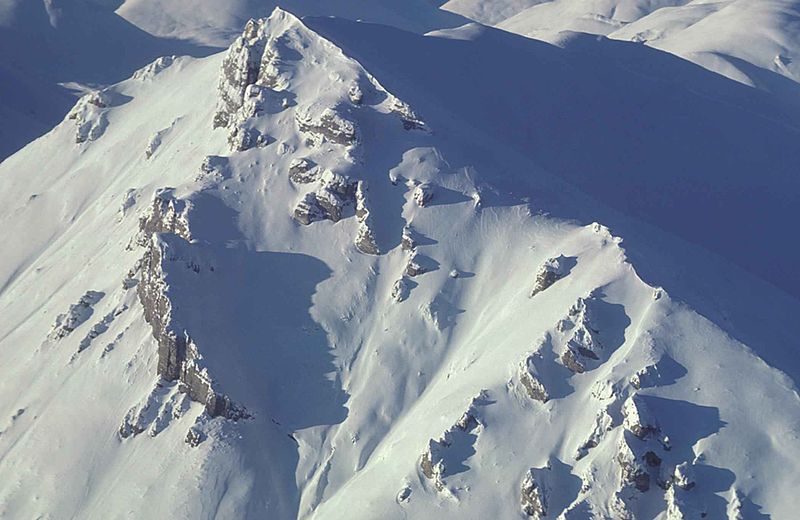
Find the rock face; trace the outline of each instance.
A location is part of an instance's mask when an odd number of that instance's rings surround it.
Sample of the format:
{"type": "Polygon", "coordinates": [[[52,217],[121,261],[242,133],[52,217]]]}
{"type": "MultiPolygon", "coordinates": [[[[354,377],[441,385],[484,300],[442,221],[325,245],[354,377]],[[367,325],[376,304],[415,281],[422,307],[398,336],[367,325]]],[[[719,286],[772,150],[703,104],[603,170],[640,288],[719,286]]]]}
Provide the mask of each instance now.
{"type": "Polygon", "coordinates": [[[110,104],[110,100],[107,94],[102,91],[93,91],[83,95],[67,115],[68,120],[74,121],[76,127],[75,142],[82,143],[95,140],[102,136],[108,124],[107,118],[105,113],[110,104]]]}
{"type": "Polygon", "coordinates": [[[254,147],[266,146],[271,139],[253,126],[252,118],[260,114],[266,105],[270,104],[279,94],[271,89],[277,86],[275,79],[270,73],[270,67],[274,67],[273,61],[277,60],[274,39],[270,39],[266,30],[267,20],[248,20],[243,32],[229,48],[224,60],[218,86],[219,100],[213,122],[213,128],[228,128],[228,141],[232,151],[244,151],[254,147]]]}
{"type": "Polygon", "coordinates": [[[267,42],[267,37],[263,32],[263,22],[250,19],[247,23],[243,32],[231,45],[224,59],[218,87],[219,95],[219,100],[213,122],[214,128],[228,128],[234,121],[236,114],[244,104],[245,98],[245,92],[248,86],[254,84],[259,77],[261,62],[267,42]]]}
{"type": "Polygon", "coordinates": [[[146,251],[140,263],[140,281],[137,286],[137,293],[143,308],[146,321],[151,325],[153,336],[158,344],[158,374],[166,381],[180,381],[179,389],[194,400],[205,404],[207,413],[212,417],[221,416],[235,420],[248,416],[245,410],[214,389],[214,381],[202,364],[202,357],[189,332],[175,325],[173,319],[173,307],[166,278],[167,268],[190,269],[198,272],[202,268],[189,258],[182,258],[181,249],[188,247],[189,228],[188,213],[191,206],[185,201],[175,199],[171,193],[160,192],[156,197],[150,213],[140,220],[140,236],[149,236],[146,251]]]}

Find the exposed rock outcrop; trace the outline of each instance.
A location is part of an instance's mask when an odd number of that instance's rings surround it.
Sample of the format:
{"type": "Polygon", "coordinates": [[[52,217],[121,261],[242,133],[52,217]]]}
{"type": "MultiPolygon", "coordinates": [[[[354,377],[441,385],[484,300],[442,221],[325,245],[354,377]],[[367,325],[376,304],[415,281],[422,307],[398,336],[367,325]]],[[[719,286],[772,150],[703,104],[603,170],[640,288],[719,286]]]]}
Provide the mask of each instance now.
{"type": "Polygon", "coordinates": [[[542,481],[543,472],[547,469],[530,468],[526,473],[521,486],[521,497],[520,502],[522,511],[524,514],[537,520],[546,517],[548,512],[545,488],[542,481]]]}
{"type": "Polygon", "coordinates": [[[390,109],[390,111],[399,117],[405,130],[427,130],[427,126],[423,120],[417,116],[408,104],[392,96],[393,97],[390,109]]]}
{"type": "Polygon", "coordinates": [[[640,439],[644,439],[651,435],[658,435],[660,428],[656,419],[649,409],[645,401],[635,393],[627,399],[623,405],[622,412],[624,418],[623,423],[624,428],[640,439]]]}
{"type": "Polygon", "coordinates": [[[423,207],[427,206],[432,199],[434,195],[433,185],[426,183],[424,183],[419,185],[414,189],[412,197],[415,202],[419,207],[423,207]]]}
{"type": "Polygon", "coordinates": [[[314,162],[307,158],[296,158],[291,161],[288,172],[290,180],[299,184],[308,184],[317,181],[319,178],[319,171],[314,162]]]}
{"type": "Polygon", "coordinates": [[[451,470],[451,466],[455,466],[463,462],[457,458],[469,450],[476,441],[482,426],[478,418],[478,407],[485,406],[492,403],[489,399],[487,391],[483,390],[479,395],[472,400],[467,410],[452,427],[445,431],[439,439],[431,439],[421,458],[420,466],[422,474],[428,479],[433,481],[435,487],[439,492],[445,489],[445,479],[451,470]]]}
{"type": "Polygon", "coordinates": [[[317,188],[304,196],[295,208],[293,216],[299,222],[304,225],[321,220],[330,220],[336,223],[343,218],[346,208],[356,205],[356,196],[357,182],[336,173],[326,170],[320,177],[317,188]]]}
{"type": "Polygon", "coordinates": [[[355,211],[358,222],[358,229],[355,244],[358,250],[365,254],[376,255],[380,254],[373,231],[373,225],[367,201],[367,189],[365,181],[358,181],[356,188],[355,199],[356,210],[355,211]]]}
{"type": "Polygon", "coordinates": [[[295,117],[299,130],[306,135],[308,144],[317,146],[325,142],[329,142],[345,146],[355,145],[358,141],[356,126],[346,107],[330,107],[316,103],[300,108],[295,112],[295,117]]]}
{"type": "Polygon", "coordinates": [[[128,412],[118,430],[119,436],[124,439],[147,431],[149,436],[155,437],[173,420],[178,419],[184,415],[189,407],[188,400],[184,394],[180,392],[175,384],[162,379],[157,381],[150,393],[146,396],[142,402],[132,407],[128,412]]]}
{"type": "Polygon", "coordinates": [[[647,468],[635,453],[631,447],[626,437],[622,436],[617,451],[616,460],[620,468],[621,483],[623,487],[628,486],[632,486],[640,492],[647,492],[650,488],[651,478],[647,468]]]}
{"type": "Polygon", "coordinates": [[[268,38],[263,31],[265,21],[251,19],[247,23],[243,32],[230,46],[223,61],[218,87],[219,99],[213,122],[214,128],[228,128],[234,121],[235,115],[244,104],[246,88],[255,83],[259,76],[262,59],[268,38]]]}
{"type": "Polygon", "coordinates": [[[80,297],[76,304],[70,305],[69,310],[65,313],[58,315],[53,326],[48,338],[52,340],[58,340],[67,336],[91,317],[93,313],[93,307],[97,303],[105,296],[105,293],[97,291],[90,290],[80,297]]]}
{"type": "Polygon", "coordinates": [[[191,241],[188,216],[191,209],[191,202],[183,199],[176,198],[172,188],[164,188],[156,191],[153,198],[153,202],[148,212],[140,218],[139,226],[140,230],[137,240],[137,245],[148,246],[154,233],[171,233],[177,235],[187,241],[191,241]]]}
{"type": "Polygon", "coordinates": [[[606,435],[614,426],[614,422],[612,417],[609,412],[607,406],[598,411],[595,417],[591,431],[584,442],[576,449],[575,459],[579,460],[586,456],[590,450],[598,446],[606,435]]]}
{"type": "Polygon", "coordinates": [[[677,486],[670,486],[666,491],[665,496],[667,505],[666,512],[666,520],[701,520],[707,518],[707,513],[701,508],[697,506],[688,491],[677,486]]]}
{"type": "Polygon", "coordinates": [[[416,233],[409,223],[403,227],[401,241],[401,249],[404,251],[413,251],[417,247],[418,241],[417,233],[416,233]]]}
{"type": "Polygon", "coordinates": [[[519,380],[527,395],[532,399],[544,403],[548,401],[550,397],[544,383],[540,380],[536,366],[536,361],[541,358],[537,353],[533,353],[528,356],[520,363],[519,372],[519,380]]]}
{"type": "Polygon", "coordinates": [[[95,323],[80,343],[77,352],[79,353],[88,348],[94,339],[106,332],[115,318],[127,309],[127,305],[121,305],[104,316],[99,322],[95,323]]]}
{"type": "Polygon", "coordinates": [[[157,75],[172,65],[177,57],[173,54],[168,56],[164,56],[157,58],[152,62],[136,71],[132,76],[133,79],[143,81],[152,80],[157,75]]]}
{"type": "Polygon", "coordinates": [[[183,251],[189,247],[190,238],[188,214],[191,206],[187,201],[175,198],[170,189],[158,192],[150,213],[140,219],[140,238],[149,237],[144,255],[140,263],[140,281],[137,286],[137,293],[144,310],[145,319],[151,325],[153,336],[158,344],[158,374],[166,381],[181,381],[180,389],[192,399],[205,404],[209,416],[222,416],[235,420],[249,416],[246,411],[223,394],[216,391],[214,381],[202,364],[202,357],[189,332],[175,325],[173,319],[173,305],[169,295],[169,287],[166,274],[168,269],[187,269],[198,272],[205,267],[213,272],[213,266],[202,266],[189,255],[184,255],[183,251]]]}
{"type": "Polygon", "coordinates": [[[392,299],[397,302],[401,302],[407,299],[410,293],[410,286],[408,282],[405,278],[400,278],[394,283],[392,288],[391,295],[392,299]]]}
{"type": "Polygon", "coordinates": [[[426,257],[413,250],[408,260],[405,271],[405,274],[410,277],[416,277],[429,271],[425,261],[426,257]]]}
{"type": "Polygon", "coordinates": [[[92,91],[82,96],[66,116],[68,120],[74,121],[76,127],[75,142],[80,143],[88,141],[93,141],[102,136],[106,129],[108,124],[106,113],[107,108],[110,106],[110,99],[108,93],[101,91],[92,91]]]}
{"type": "Polygon", "coordinates": [[[567,275],[569,271],[568,258],[562,255],[558,257],[550,258],[544,262],[537,272],[536,279],[529,297],[533,297],[539,293],[547,289],[557,281],[567,275]]]}
{"type": "Polygon", "coordinates": [[[598,329],[592,308],[594,296],[590,295],[588,299],[580,298],[569,311],[568,316],[560,322],[558,328],[568,333],[566,348],[561,357],[562,363],[573,372],[582,373],[586,371],[590,364],[597,364],[603,347],[598,337],[598,329]]]}

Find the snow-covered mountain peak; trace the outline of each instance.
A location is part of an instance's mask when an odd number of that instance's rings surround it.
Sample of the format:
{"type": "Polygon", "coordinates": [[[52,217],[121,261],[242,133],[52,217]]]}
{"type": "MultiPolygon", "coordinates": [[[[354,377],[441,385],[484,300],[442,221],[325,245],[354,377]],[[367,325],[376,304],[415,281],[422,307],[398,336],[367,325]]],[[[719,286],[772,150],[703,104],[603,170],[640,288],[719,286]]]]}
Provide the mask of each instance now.
{"type": "MultiPolygon", "coordinates": [[[[689,246],[631,218],[630,227],[677,247],[657,254],[637,248],[586,216],[615,214],[588,195],[623,184],[595,169],[593,182],[562,183],[538,164],[551,137],[589,90],[604,102],[596,128],[613,129],[631,99],[612,90],[620,82],[645,89],[655,82],[619,67],[607,78],[562,49],[476,26],[422,36],[382,27],[324,19],[301,20],[278,9],[268,18],[251,20],[226,52],[202,59],[166,58],[147,66],[129,80],[87,95],[56,129],[0,164],[7,191],[0,193],[0,223],[11,231],[0,267],[0,346],[0,475],[12,484],[0,487],[0,515],[30,519],[56,510],[63,517],[107,518],[110,511],[142,517],[231,518],[725,518],[791,517],[800,449],[796,417],[800,408],[791,363],[772,367],[757,356],[775,354],[760,344],[747,346],[670,294],[679,276],[664,276],[663,258],[695,258],[689,246]],[[493,60],[510,57],[532,66],[488,76],[493,60]],[[662,289],[639,278],[639,265],[661,274],[662,289]],[[496,99],[470,96],[491,84],[496,99]]],[[[673,85],[675,112],[689,121],[705,104],[673,85]]],[[[727,105],[717,112],[750,123],[727,105]]],[[[765,330],[764,342],[793,329],[765,330]]],[[[764,289],[743,276],[736,287],[764,289]]],[[[694,277],[715,275],[697,262],[694,277]]],[[[584,149],[568,145],[556,152],[578,154],[584,149]]],[[[607,160],[594,147],[592,162],[607,160]]],[[[739,272],[722,263],[720,273],[739,272]]]]}

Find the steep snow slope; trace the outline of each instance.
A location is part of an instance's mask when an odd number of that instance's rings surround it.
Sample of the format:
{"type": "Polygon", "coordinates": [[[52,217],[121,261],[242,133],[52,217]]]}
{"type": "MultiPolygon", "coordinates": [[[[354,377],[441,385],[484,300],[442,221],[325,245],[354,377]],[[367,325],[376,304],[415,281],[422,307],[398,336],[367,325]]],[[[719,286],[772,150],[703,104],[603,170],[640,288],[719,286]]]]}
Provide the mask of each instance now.
{"type": "MultiPolygon", "coordinates": [[[[791,518],[800,447],[795,355],[797,300],[682,240],[707,240],[716,223],[692,221],[702,208],[689,197],[684,218],[667,219],[689,182],[721,186],[707,171],[724,171],[732,189],[718,191],[717,211],[742,202],[736,191],[767,178],[779,194],[795,188],[766,146],[790,148],[795,118],[763,95],[657,51],[620,42],[573,41],[571,51],[475,26],[425,37],[373,25],[319,18],[302,21],[278,10],[268,20],[250,24],[224,56],[158,62],[118,85],[84,98],[58,127],[0,165],[0,221],[5,245],[0,272],[0,516],[12,518],[509,518],[550,516],[569,518],[791,518]],[[669,294],[697,279],[714,281],[704,296],[724,310],[747,308],[761,335],[746,346],[733,336],[753,323],[735,318],[716,325],[669,294]],[[594,219],[598,216],[631,233],[633,250],[594,219]],[[653,288],[636,274],[628,253],[662,286],[653,288]],[[634,193],[649,212],[620,204],[634,193]],[[748,158],[764,167],[756,175],[739,163],[748,158]],[[595,132],[617,137],[606,152],[595,132]],[[673,159],[654,152],[671,139],[673,159]],[[698,127],[704,120],[723,121],[731,128],[698,127]],[[637,128],[635,114],[659,127],[637,128]],[[635,171],[647,171],[649,182],[635,183],[635,171]]],[[[785,234],[782,199],[769,191],[762,229],[785,234]]],[[[792,274],[764,238],[759,255],[783,281],[792,274]]],[[[740,229],[727,239],[754,240],[733,210],[718,216],[740,229]]],[[[707,245],[743,264],[755,257],[724,248],[725,238],[707,245]]]]}
{"type": "Polygon", "coordinates": [[[110,84],[128,77],[133,71],[160,56],[175,54],[207,55],[210,51],[193,45],[153,37],[113,13],[113,6],[94,0],[0,0],[0,110],[0,160],[50,129],[59,122],[75,101],[75,97],[62,84],[79,89],[86,84],[110,84]]]}
{"type": "MultiPolygon", "coordinates": [[[[535,5],[520,11],[513,16],[486,19],[504,30],[553,42],[560,42],[571,30],[609,36],[609,38],[641,42],[672,53],[740,82],[763,89],[778,95],[787,103],[796,106],[799,98],[797,61],[798,57],[798,2],[794,0],[726,0],[710,2],[705,0],[686,1],[682,0],[647,1],[637,0],[606,0],[564,1],[557,0],[535,5]]],[[[472,10],[455,11],[467,14],[472,10]]]]}
{"type": "Polygon", "coordinates": [[[797,104],[800,73],[797,62],[800,57],[800,3],[787,0],[751,0],[753,1],[692,2],[680,7],[660,10],[609,35],[613,38],[640,41],[683,57],[738,81],[774,92],[797,104]]]}

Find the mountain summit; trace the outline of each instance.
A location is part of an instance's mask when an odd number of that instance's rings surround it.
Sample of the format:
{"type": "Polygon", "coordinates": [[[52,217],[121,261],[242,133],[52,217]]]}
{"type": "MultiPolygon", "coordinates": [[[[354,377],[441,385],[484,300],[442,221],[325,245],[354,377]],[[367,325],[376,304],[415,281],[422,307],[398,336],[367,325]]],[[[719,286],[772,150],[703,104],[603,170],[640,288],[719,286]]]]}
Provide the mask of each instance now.
{"type": "Polygon", "coordinates": [[[116,85],[88,91],[56,128],[0,163],[0,222],[5,237],[0,276],[0,518],[366,519],[391,518],[731,519],[794,518],[794,484],[800,471],[800,401],[796,390],[800,367],[792,349],[798,335],[797,249],[785,245],[792,231],[796,114],[774,97],[647,46],[575,34],[552,45],[474,23],[422,34],[382,25],[325,17],[302,18],[276,7],[269,17],[250,19],[226,51],[203,58],[163,56],[116,85]]]}

